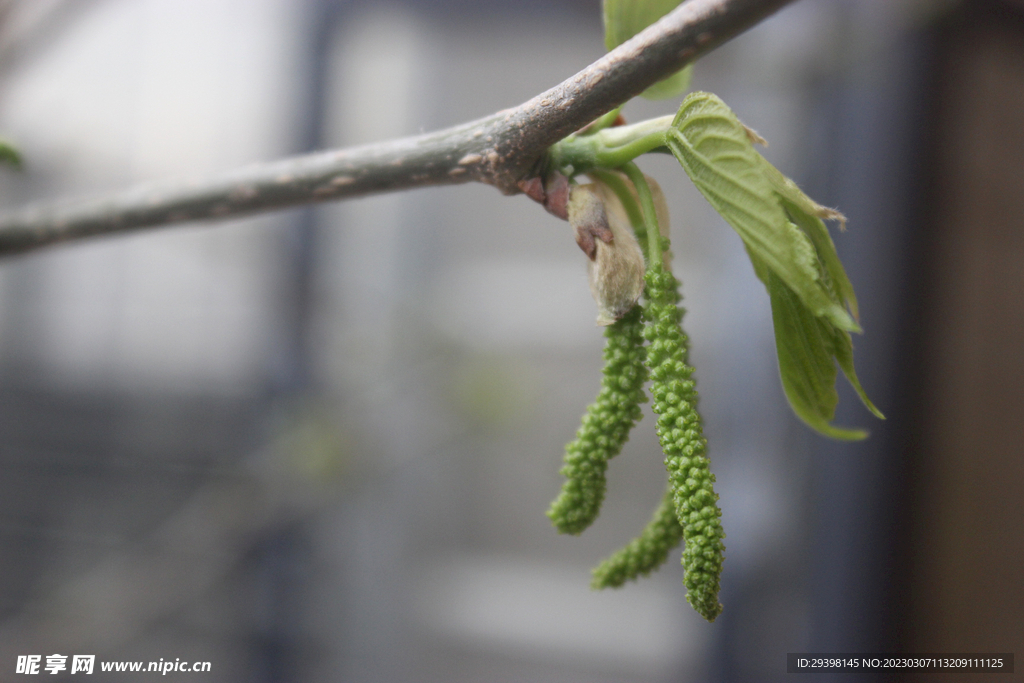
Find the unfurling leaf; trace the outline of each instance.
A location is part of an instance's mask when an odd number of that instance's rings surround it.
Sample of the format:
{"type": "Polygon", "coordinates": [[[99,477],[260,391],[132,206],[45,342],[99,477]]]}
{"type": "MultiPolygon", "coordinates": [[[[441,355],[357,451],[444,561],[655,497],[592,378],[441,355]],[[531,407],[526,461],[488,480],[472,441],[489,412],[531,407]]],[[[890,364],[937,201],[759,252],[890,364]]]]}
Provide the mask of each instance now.
{"type": "MultiPolygon", "coordinates": [[[[775,190],[763,171],[761,157],[753,147],[743,126],[728,107],[716,96],[706,93],[693,93],[685,99],[667,136],[667,145],[702,194],[738,233],[750,252],[792,289],[816,316],[826,316],[838,327],[852,331],[860,331],[858,326],[843,307],[832,299],[820,281],[814,247],[806,235],[788,220],[775,190]]],[[[757,275],[767,284],[762,272],[757,275]]]]}
{"type": "Polygon", "coordinates": [[[599,309],[597,321],[599,325],[610,325],[630,311],[641,295],[644,285],[644,258],[625,210],[615,193],[605,185],[595,183],[588,185],[579,185],[572,188],[568,204],[568,219],[575,232],[577,243],[590,259],[589,270],[590,289],[599,309]]]}
{"type": "Polygon", "coordinates": [[[853,369],[851,331],[859,332],[857,300],[822,219],[845,221],[844,216],[813,201],[755,150],[748,130],[719,98],[707,93],[692,93],[684,101],[666,138],[668,147],[707,200],[741,236],[756,273],[768,290],[771,299],[778,357],[784,390],[795,413],[814,429],[833,438],[856,439],[867,435],[861,430],[843,430],[830,425],[838,399],[834,388],[837,362],[868,409],[879,418],[884,417],[867,397],[853,369]]]}
{"type": "MultiPolygon", "coordinates": [[[[839,330],[820,318],[812,316],[790,289],[773,274],[769,273],[769,290],[781,378],[786,395],[795,413],[811,427],[829,437],[846,440],[860,440],[868,435],[864,430],[836,428],[828,423],[833,419],[838,399],[835,384],[837,373],[834,360],[837,356],[837,346],[845,341],[847,348],[853,349],[849,345],[849,333],[839,330]]],[[[857,383],[859,393],[875,414],[881,416],[865,398],[857,383]]]]}
{"type": "MultiPolygon", "coordinates": [[[[682,0],[604,0],[603,9],[606,49],[611,50],[652,24],[679,5],[682,0]]],[[[688,90],[692,74],[692,64],[646,89],[641,95],[649,99],[665,99],[677,96],[688,90]]]]}

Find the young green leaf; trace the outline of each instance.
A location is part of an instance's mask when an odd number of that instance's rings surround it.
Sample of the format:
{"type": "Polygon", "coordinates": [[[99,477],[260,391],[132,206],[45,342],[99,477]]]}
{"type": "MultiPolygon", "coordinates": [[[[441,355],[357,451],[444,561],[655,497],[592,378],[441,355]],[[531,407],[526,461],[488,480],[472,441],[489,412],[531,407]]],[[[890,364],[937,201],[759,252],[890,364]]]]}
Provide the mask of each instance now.
{"type": "Polygon", "coordinates": [[[834,220],[840,222],[840,230],[845,229],[846,218],[838,211],[822,206],[809,197],[790,179],[785,176],[759,154],[763,173],[778,195],[782,205],[789,217],[810,239],[825,271],[826,285],[831,285],[833,298],[843,305],[847,306],[855,319],[859,317],[858,304],[851,284],[840,261],[833,242],[823,220],[834,220]]]}
{"type": "MultiPolygon", "coordinates": [[[[816,204],[802,193],[792,181],[785,177],[765,161],[765,165],[786,182],[786,195],[782,196],[781,201],[788,214],[794,221],[810,238],[815,247],[820,262],[822,278],[834,299],[841,304],[848,306],[854,317],[858,317],[858,304],[851,284],[840,261],[833,242],[820,216],[824,215],[845,221],[841,214],[816,204]],[[803,197],[805,201],[798,203],[792,202],[787,196],[793,196],[794,191],[803,197]]],[[[831,349],[837,363],[867,409],[879,419],[885,419],[883,415],[867,396],[854,370],[852,342],[849,334],[844,330],[833,328],[830,332],[834,342],[831,349]]]]}
{"type": "Polygon", "coordinates": [[[659,568],[668,558],[669,553],[683,541],[683,529],[678,522],[672,490],[669,488],[649,522],[639,536],[601,563],[592,573],[592,588],[597,589],[622,586],[626,581],[648,575],[659,568]]]}
{"type": "Polygon", "coordinates": [[[851,331],[860,331],[853,319],[859,314],[855,294],[822,219],[846,221],[840,213],[817,204],[752,148],[751,133],[715,95],[695,93],[686,98],[667,137],[669,147],[698,188],[742,238],[756,273],[769,290],[780,370],[784,390],[795,413],[811,427],[828,436],[841,439],[862,439],[867,432],[830,426],[838,399],[835,387],[837,362],[867,408],[880,419],[884,417],[866,396],[853,367],[851,331]]]}
{"type": "MultiPolygon", "coordinates": [[[[679,5],[682,0],[604,0],[603,9],[606,49],[611,50],[652,24],[679,5]]],[[[646,89],[641,95],[649,99],[665,99],[677,96],[688,90],[692,74],[692,64],[646,89]]]]}
{"type": "MultiPolygon", "coordinates": [[[[818,259],[813,245],[809,238],[787,218],[777,194],[762,169],[762,159],[753,147],[743,125],[718,97],[708,93],[691,93],[684,101],[666,138],[667,146],[708,201],[738,233],[751,253],[794,291],[815,316],[824,316],[839,328],[851,331],[861,330],[843,307],[832,298],[819,276],[818,259]]],[[[757,274],[767,284],[763,272],[757,274]]]]}
{"type": "Polygon", "coordinates": [[[849,334],[812,315],[791,290],[773,273],[768,272],[769,290],[781,378],[786,395],[795,413],[810,426],[824,435],[843,440],[858,440],[867,437],[866,431],[838,428],[831,425],[838,399],[835,384],[837,372],[834,359],[837,355],[837,342],[841,343],[840,337],[849,343],[849,334]]]}

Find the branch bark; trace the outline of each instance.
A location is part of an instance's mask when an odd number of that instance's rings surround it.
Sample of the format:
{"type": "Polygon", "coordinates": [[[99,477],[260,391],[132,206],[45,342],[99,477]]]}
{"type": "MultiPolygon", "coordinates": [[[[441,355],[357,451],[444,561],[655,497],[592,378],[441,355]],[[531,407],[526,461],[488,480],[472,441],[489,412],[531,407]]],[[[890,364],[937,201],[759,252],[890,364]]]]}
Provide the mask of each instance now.
{"type": "Polygon", "coordinates": [[[517,181],[527,177],[551,145],[767,17],[793,0],[690,0],[569,79],[517,107],[441,131],[382,143],[304,155],[247,167],[209,179],[142,186],[99,199],[34,206],[0,217],[0,254],[20,253],[55,243],[97,235],[112,234],[178,222],[226,218],[309,203],[417,187],[477,181],[490,184],[506,194],[518,193],[517,181]]]}

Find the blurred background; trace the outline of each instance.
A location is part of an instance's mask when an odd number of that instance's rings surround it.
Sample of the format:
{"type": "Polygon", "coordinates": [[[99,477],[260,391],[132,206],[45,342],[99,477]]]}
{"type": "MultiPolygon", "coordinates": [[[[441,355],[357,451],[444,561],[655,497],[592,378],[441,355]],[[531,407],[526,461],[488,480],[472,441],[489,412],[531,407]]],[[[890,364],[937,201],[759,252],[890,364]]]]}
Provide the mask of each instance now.
{"type": "MultiPolygon", "coordinates": [[[[0,676],[9,680],[18,654],[95,654],[99,660],[203,660],[217,681],[627,682],[784,680],[787,652],[1024,652],[1024,359],[1024,3],[1007,0],[801,0],[697,63],[693,87],[716,92],[771,143],[765,155],[819,201],[847,213],[850,231],[834,236],[860,297],[865,336],[854,339],[861,382],[889,420],[876,422],[842,385],[838,424],[871,428],[871,439],[850,445],[818,437],[792,417],[779,384],[768,301],[737,239],[668,156],[641,160],[669,196],[675,255],[727,539],[722,616],[709,626],[686,605],[677,551],[657,576],[617,591],[590,592],[588,569],[639,532],[660,498],[665,476],[650,410],[611,469],[603,515],[583,537],[560,537],[543,514],[559,488],[562,450],[599,385],[602,343],[581,257],[567,226],[524,197],[508,198],[483,185],[436,188],[56,247],[0,262],[0,676]]],[[[448,126],[518,104],[582,68],[604,53],[598,0],[387,0],[5,0],[0,3],[0,130],[25,156],[25,170],[0,169],[0,201],[5,208],[173,177],[188,179],[303,151],[382,140],[448,126]]],[[[672,112],[679,103],[637,101],[625,109],[630,121],[672,112]]],[[[874,675],[834,674],[801,680],[882,680],[874,675]]]]}

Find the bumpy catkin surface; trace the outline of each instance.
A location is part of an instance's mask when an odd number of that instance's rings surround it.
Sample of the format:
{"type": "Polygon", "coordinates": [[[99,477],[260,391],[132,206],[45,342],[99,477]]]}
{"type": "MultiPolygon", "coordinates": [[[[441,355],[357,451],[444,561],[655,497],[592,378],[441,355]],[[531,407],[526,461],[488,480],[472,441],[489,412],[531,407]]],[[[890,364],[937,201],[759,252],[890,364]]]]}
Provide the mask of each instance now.
{"type": "Polygon", "coordinates": [[[724,555],[724,533],[713,485],[715,478],[710,471],[701,419],[696,409],[697,399],[692,367],[688,365],[688,340],[680,326],[683,311],[678,307],[678,281],[658,263],[652,263],[646,276],[645,328],[643,334],[648,344],[646,361],[650,373],[654,412],[658,414],[657,431],[664,454],[677,518],[683,529],[685,544],[683,559],[687,599],[697,612],[712,622],[720,613],[722,608],[718,600],[720,577],[724,555]]]}
{"type": "Polygon", "coordinates": [[[566,478],[561,491],[547,513],[555,527],[562,533],[578,534],[585,530],[597,517],[606,492],[606,473],[608,461],[619,454],[633,426],[642,416],[640,404],[647,400],[642,389],[647,377],[642,342],[641,306],[636,306],[620,320],[606,328],[602,385],[596,400],[587,409],[575,439],[566,446],[562,473],[566,478]]]}
{"type": "Polygon", "coordinates": [[[662,565],[667,559],[670,552],[683,540],[683,530],[677,519],[673,492],[669,489],[651,519],[639,536],[604,561],[592,571],[592,587],[596,589],[621,586],[627,581],[648,575],[662,565]]]}

